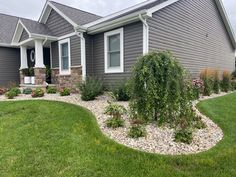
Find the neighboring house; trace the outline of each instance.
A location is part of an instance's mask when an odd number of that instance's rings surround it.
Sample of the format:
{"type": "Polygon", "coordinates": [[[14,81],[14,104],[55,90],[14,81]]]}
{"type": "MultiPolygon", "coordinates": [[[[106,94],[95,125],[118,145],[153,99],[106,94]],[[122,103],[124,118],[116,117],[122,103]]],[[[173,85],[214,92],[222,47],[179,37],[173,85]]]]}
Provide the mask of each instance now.
{"type": "MultiPolygon", "coordinates": [[[[14,22],[16,27],[14,34],[6,31],[0,33],[0,39],[5,36],[11,37],[12,41],[5,41],[3,46],[4,52],[0,52],[0,68],[3,64],[5,70],[0,69],[0,82],[5,84],[4,78],[8,78],[8,73],[12,73],[12,76],[18,77],[15,65],[21,60],[21,86],[25,86],[23,81],[24,75],[22,70],[32,65],[35,69],[35,82],[36,86],[44,86],[46,81],[45,72],[45,65],[50,65],[52,70],[51,82],[59,87],[69,87],[75,90],[76,84],[87,76],[94,76],[103,79],[104,83],[108,86],[130,76],[132,67],[136,62],[138,57],[151,51],[171,50],[180,62],[189,70],[193,77],[198,77],[200,71],[205,68],[209,67],[232,71],[234,70],[234,61],[236,44],[233,32],[227,17],[223,6],[221,0],[150,0],[105,17],[102,17],[54,2],[49,0],[45,6],[38,22],[31,20],[19,18],[18,22],[14,22]],[[17,56],[13,56],[11,50],[15,52],[17,56]],[[20,55],[19,51],[16,47],[20,47],[20,55]],[[15,59],[15,63],[9,62],[15,59]],[[4,49],[4,45],[8,47],[4,49]]],[[[9,77],[9,81],[16,79],[13,77],[9,77]]],[[[9,29],[12,24],[9,21],[9,29]]],[[[8,16],[8,18],[17,18],[8,16]]]]}

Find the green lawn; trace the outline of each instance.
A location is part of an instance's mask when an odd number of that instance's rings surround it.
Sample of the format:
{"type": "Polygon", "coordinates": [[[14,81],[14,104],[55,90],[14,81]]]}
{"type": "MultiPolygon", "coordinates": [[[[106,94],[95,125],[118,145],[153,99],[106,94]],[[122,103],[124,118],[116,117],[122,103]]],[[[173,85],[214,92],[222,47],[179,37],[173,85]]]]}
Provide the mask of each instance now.
{"type": "Polygon", "coordinates": [[[195,177],[199,176],[210,177],[231,177],[236,176],[236,94],[232,94],[227,96],[213,100],[205,101],[198,105],[201,110],[219,124],[224,131],[225,137],[223,141],[210,151],[195,155],[185,156],[165,156],[145,153],[133,150],[118,144],[107,138],[102,134],[93,115],[86,110],[77,106],[58,102],[38,101],[0,102],[0,177],[7,177],[76,177],[164,177],[170,177],[174,176],[185,177],[195,177]]]}

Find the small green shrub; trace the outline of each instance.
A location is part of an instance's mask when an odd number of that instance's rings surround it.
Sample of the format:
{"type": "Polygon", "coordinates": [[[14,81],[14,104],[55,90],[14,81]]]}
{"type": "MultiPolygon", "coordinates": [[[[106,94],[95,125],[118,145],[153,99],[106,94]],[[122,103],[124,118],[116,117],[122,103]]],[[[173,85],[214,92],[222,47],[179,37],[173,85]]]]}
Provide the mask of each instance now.
{"type": "Polygon", "coordinates": [[[130,97],[128,89],[128,84],[126,80],[119,82],[112,90],[113,95],[117,101],[129,101],[130,99],[130,97]]]}
{"type": "Polygon", "coordinates": [[[233,80],[236,80],[236,70],[232,72],[231,76],[233,80]]]}
{"type": "Polygon", "coordinates": [[[124,125],[124,120],[123,120],[119,118],[111,118],[112,119],[108,119],[106,122],[107,127],[115,129],[116,128],[123,127],[124,125]]]}
{"type": "Polygon", "coordinates": [[[47,89],[47,93],[50,94],[56,94],[57,93],[57,89],[54,87],[48,87],[47,89]]]}
{"type": "Polygon", "coordinates": [[[230,72],[226,71],[223,72],[221,87],[221,90],[224,92],[229,92],[231,89],[231,77],[230,72]]]}
{"type": "Polygon", "coordinates": [[[232,91],[236,90],[236,80],[233,80],[231,84],[232,86],[232,91]]]}
{"type": "Polygon", "coordinates": [[[122,118],[122,114],[123,116],[127,111],[124,106],[116,104],[109,102],[108,101],[109,105],[105,108],[105,110],[104,114],[109,115],[112,117],[110,118],[118,119],[122,118]]]}
{"type": "Polygon", "coordinates": [[[81,99],[85,101],[88,101],[95,100],[96,97],[102,94],[103,90],[103,85],[101,81],[97,79],[89,77],[85,79],[87,80],[79,84],[79,88],[81,93],[81,99]]]}
{"type": "Polygon", "coordinates": [[[216,70],[214,72],[214,76],[213,80],[214,78],[213,83],[213,90],[215,94],[219,94],[220,90],[220,77],[219,72],[220,71],[216,70]]]}
{"type": "Polygon", "coordinates": [[[42,89],[37,88],[37,89],[32,91],[31,96],[34,98],[43,97],[44,95],[44,90],[42,89]]]}
{"type": "Polygon", "coordinates": [[[175,138],[174,136],[175,142],[182,143],[191,144],[193,139],[193,134],[192,130],[188,129],[179,129],[181,130],[177,130],[175,133],[175,138]]]}
{"type": "Polygon", "coordinates": [[[111,116],[109,117],[111,118],[106,121],[107,126],[113,128],[122,127],[124,124],[124,120],[123,122],[122,117],[127,111],[123,106],[111,103],[109,103],[109,104],[105,109],[104,115],[105,114],[111,116]]]}
{"type": "Polygon", "coordinates": [[[205,123],[203,122],[201,117],[197,116],[195,116],[193,124],[193,128],[200,129],[205,129],[207,127],[205,123]]]}
{"type": "Polygon", "coordinates": [[[214,81],[213,75],[214,71],[214,70],[208,68],[206,69],[205,69],[201,72],[200,77],[203,80],[204,84],[203,95],[205,96],[209,96],[213,93],[214,81]]]}
{"type": "Polygon", "coordinates": [[[13,88],[11,88],[10,91],[15,93],[15,94],[17,97],[20,93],[21,95],[21,92],[19,88],[15,87],[13,88]]]}
{"type": "Polygon", "coordinates": [[[145,127],[140,125],[133,125],[130,129],[128,133],[128,137],[133,138],[135,138],[146,137],[147,133],[145,127]]]}
{"type": "Polygon", "coordinates": [[[60,92],[60,96],[68,96],[72,93],[70,93],[70,89],[68,88],[63,88],[65,89],[61,89],[60,92]]]}
{"type": "Polygon", "coordinates": [[[13,99],[17,96],[15,92],[10,90],[11,91],[6,92],[5,95],[8,99],[13,99]]]}
{"type": "Polygon", "coordinates": [[[28,95],[30,95],[32,93],[32,89],[30,88],[27,88],[23,89],[23,94],[28,95]]]}

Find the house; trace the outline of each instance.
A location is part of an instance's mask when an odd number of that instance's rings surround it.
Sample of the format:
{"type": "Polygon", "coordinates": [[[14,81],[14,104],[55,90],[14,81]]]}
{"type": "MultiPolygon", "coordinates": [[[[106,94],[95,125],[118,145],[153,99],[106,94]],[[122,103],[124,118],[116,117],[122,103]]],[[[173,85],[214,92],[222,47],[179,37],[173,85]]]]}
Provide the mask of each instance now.
{"type": "Polygon", "coordinates": [[[138,57],[151,51],[170,50],[190,72],[193,77],[198,77],[200,71],[208,67],[232,71],[234,70],[234,61],[236,44],[234,34],[228,19],[221,0],[149,0],[116,13],[103,17],[70,7],[51,1],[47,1],[40,17],[41,18],[37,21],[0,14],[0,22],[1,26],[0,33],[0,84],[5,85],[7,81],[16,80],[20,76],[20,82],[21,86],[25,87],[23,70],[31,66],[34,67],[35,79],[35,86],[45,86],[46,76],[46,65],[51,66],[51,83],[57,85],[57,87],[68,87],[74,90],[76,89],[76,84],[86,77],[91,76],[102,78],[104,82],[107,86],[130,76],[132,67],[136,62],[138,57]]]}

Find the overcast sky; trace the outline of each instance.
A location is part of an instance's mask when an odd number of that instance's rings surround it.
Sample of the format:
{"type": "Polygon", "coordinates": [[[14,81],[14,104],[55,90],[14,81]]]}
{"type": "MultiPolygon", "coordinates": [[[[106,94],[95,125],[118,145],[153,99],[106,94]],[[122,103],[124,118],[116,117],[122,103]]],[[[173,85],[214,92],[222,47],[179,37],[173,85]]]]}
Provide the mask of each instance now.
{"type": "MultiPolygon", "coordinates": [[[[55,0],[55,1],[72,6],[77,8],[97,14],[103,16],[108,15],[115,12],[144,1],[146,0],[90,0],[55,0]]],[[[38,20],[39,17],[44,5],[46,1],[47,0],[0,0],[1,1],[0,6],[0,13],[4,13],[17,16],[38,20]]],[[[236,1],[234,0],[223,0],[228,15],[235,32],[236,34],[236,1]]]]}

